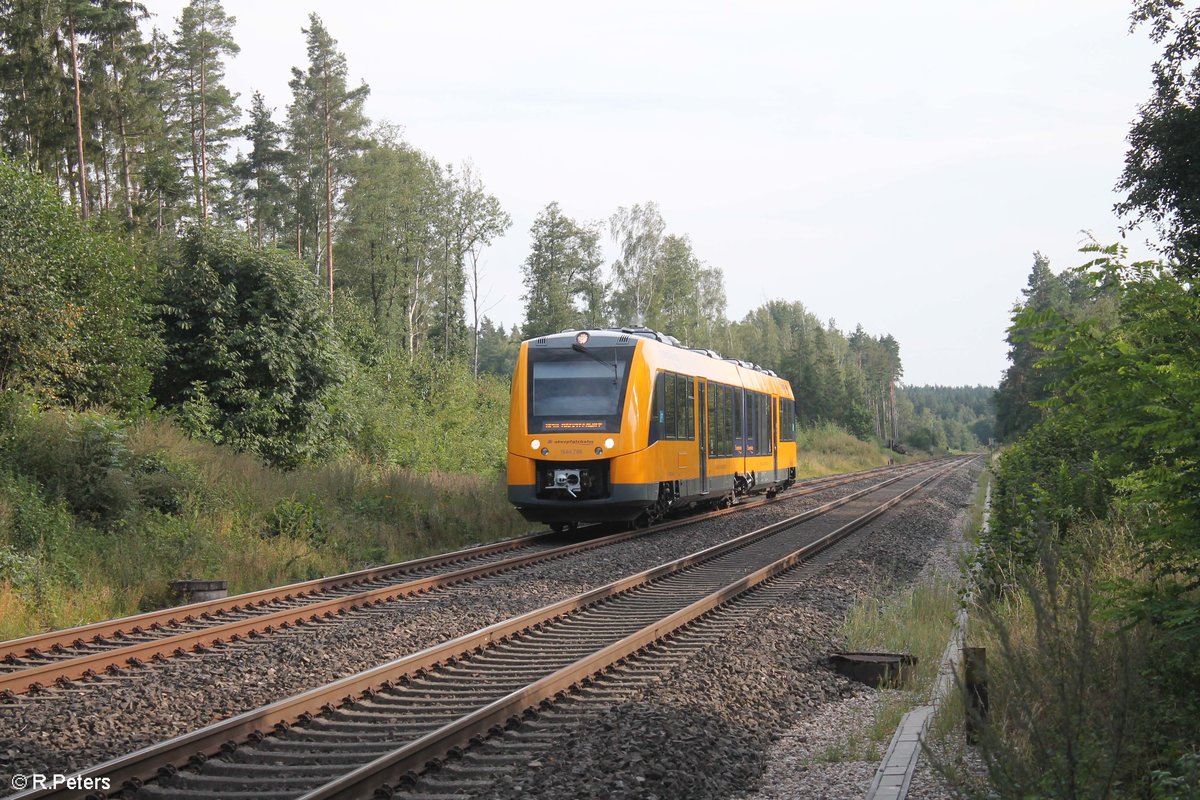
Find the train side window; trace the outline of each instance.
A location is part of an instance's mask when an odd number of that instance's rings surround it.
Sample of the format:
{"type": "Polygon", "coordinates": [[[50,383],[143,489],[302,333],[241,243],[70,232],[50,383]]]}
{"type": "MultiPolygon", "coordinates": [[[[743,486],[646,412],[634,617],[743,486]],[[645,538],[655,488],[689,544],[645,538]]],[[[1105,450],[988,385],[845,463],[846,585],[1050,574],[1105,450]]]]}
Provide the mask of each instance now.
{"type": "Polygon", "coordinates": [[[769,452],[774,453],[777,439],[777,413],[774,399],[770,396],[764,396],[764,410],[767,419],[766,426],[769,452]]]}
{"type": "Polygon", "coordinates": [[[671,432],[672,438],[677,439],[682,438],[684,420],[681,407],[681,396],[684,390],[683,384],[685,379],[679,375],[675,375],[673,382],[673,391],[670,399],[673,406],[673,412],[674,424],[671,432]]]}
{"type": "Polygon", "coordinates": [[[735,390],[726,386],[723,391],[725,396],[725,401],[724,438],[722,452],[726,455],[733,455],[740,451],[738,431],[740,419],[740,408],[735,406],[735,390]]]}
{"type": "Polygon", "coordinates": [[[730,420],[728,426],[729,432],[728,443],[726,452],[730,455],[740,455],[742,451],[742,416],[743,410],[742,405],[743,401],[741,389],[731,387],[727,390],[729,399],[730,420]]]}
{"type": "Polygon", "coordinates": [[[730,390],[731,423],[732,454],[742,455],[744,451],[745,439],[744,416],[744,391],[739,387],[730,390]]]}
{"type": "Polygon", "coordinates": [[[689,436],[687,425],[687,415],[686,400],[688,393],[688,387],[689,377],[682,375],[677,376],[676,393],[675,397],[676,401],[676,417],[677,421],[676,436],[679,439],[687,439],[689,436]]]}
{"type": "Polygon", "coordinates": [[[714,390],[710,396],[713,412],[709,430],[713,432],[713,440],[712,455],[719,457],[726,454],[725,446],[726,402],[726,392],[724,386],[717,384],[710,384],[714,390]]]}
{"type": "Polygon", "coordinates": [[[707,444],[709,457],[717,457],[717,444],[719,433],[719,420],[718,416],[720,385],[709,381],[706,402],[706,407],[705,411],[707,419],[707,444]]]}
{"type": "Polygon", "coordinates": [[[667,373],[659,372],[656,377],[652,397],[651,411],[649,425],[648,444],[652,444],[664,437],[664,398],[667,373]]]}
{"type": "Polygon", "coordinates": [[[693,378],[689,377],[683,379],[683,425],[681,437],[690,440],[695,438],[695,420],[694,416],[695,396],[695,382],[693,378]]]}
{"type": "MultiPolygon", "coordinates": [[[[757,429],[750,426],[759,408],[754,404],[753,393],[746,393],[742,388],[719,384],[709,381],[706,408],[701,410],[708,417],[707,438],[708,453],[710,457],[731,457],[751,453],[749,442],[757,429]]],[[[683,421],[684,435],[693,428],[695,419],[683,421]]],[[[680,389],[687,392],[687,397],[691,398],[695,388],[689,383],[680,389]]]]}
{"type": "Polygon", "coordinates": [[[677,420],[675,396],[676,392],[677,376],[668,372],[663,376],[665,380],[665,390],[659,418],[663,423],[663,438],[670,439],[676,438],[677,430],[677,420]]]}
{"type": "Polygon", "coordinates": [[[714,424],[716,429],[716,446],[712,454],[719,457],[726,455],[725,438],[725,427],[730,417],[730,408],[728,408],[728,393],[723,385],[716,387],[716,420],[714,424]]]}
{"type": "Polygon", "coordinates": [[[745,391],[744,396],[745,418],[744,441],[745,455],[756,455],[758,451],[757,443],[757,392],[745,391]]]}
{"type": "Polygon", "coordinates": [[[757,393],[751,392],[744,392],[745,418],[745,450],[747,455],[757,455],[757,393]]]}
{"type": "Polygon", "coordinates": [[[770,414],[768,405],[770,397],[760,393],[755,396],[756,414],[756,443],[758,455],[767,455],[773,452],[772,448],[770,414]]]}
{"type": "MultiPolygon", "coordinates": [[[[662,439],[695,439],[695,380],[691,377],[668,372],[660,372],[656,377],[652,400],[648,440],[650,444],[662,439]]],[[[714,397],[709,394],[709,417],[713,417],[714,397]]],[[[710,429],[709,441],[710,451],[715,447],[716,443],[710,429]]]]}
{"type": "Polygon", "coordinates": [[[757,396],[758,414],[758,432],[759,452],[763,455],[771,455],[774,451],[774,443],[772,419],[773,405],[770,395],[760,394],[757,396]]]}
{"type": "Polygon", "coordinates": [[[780,441],[796,441],[795,418],[795,401],[789,398],[779,397],[779,404],[780,434],[780,441]]]}

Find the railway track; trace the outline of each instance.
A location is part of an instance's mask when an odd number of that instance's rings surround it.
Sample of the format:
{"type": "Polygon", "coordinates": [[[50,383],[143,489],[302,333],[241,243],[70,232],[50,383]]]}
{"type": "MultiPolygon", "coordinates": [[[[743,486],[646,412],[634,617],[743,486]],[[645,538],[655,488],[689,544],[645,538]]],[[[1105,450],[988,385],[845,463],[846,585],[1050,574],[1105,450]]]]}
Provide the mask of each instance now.
{"type": "MultiPolygon", "coordinates": [[[[360,797],[418,772],[457,748],[462,748],[555,697],[825,549],[965,461],[961,460],[929,465],[716,546],[358,674],[111,761],[78,774],[78,778],[108,778],[114,790],[122,787],[142,798],[360,797]],[[154,786],[141,783],[158,776],[154,786]]],[[[48,791],[17,794],[22,800],[50,796],[48,791]]],[[[59,797],[85,797],[86,790],[54,794],[59,797]]]]}
{"type": "Polygon", "coordinates": [[[919,467],[910,466],[883,468],[806,481],[773,500],[763,499],[638,530],[619,532],[582,540],[562,534],[537,534],[431,557],[205,602],[0,643],[0,699],[156,661],[305,624],[538,563],[656,533],[741,510],[807,495],[890,472],[893,478],[919,467]]]}

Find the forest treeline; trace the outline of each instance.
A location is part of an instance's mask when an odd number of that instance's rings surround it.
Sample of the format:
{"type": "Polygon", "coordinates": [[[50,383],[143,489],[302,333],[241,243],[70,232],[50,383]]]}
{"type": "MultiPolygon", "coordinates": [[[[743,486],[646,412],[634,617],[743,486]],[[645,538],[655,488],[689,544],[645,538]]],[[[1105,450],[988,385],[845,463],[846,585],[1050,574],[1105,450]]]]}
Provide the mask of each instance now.
{"type": "Polygon", "coordinates": [[[772,367],[794,383],[802,423],[834,423],[857,435],[933,447],[969,447],[978,442],[957,427],[936,432],[896,390],[902,375],[899,345],[892,336],[842,332],[796,303],[770,302],[738,321],[727,320],[723,271],[698,257],[686,233],[670,231],[654,201],[618,208],[604,221],[576,220],[556,202],[547,203],[532,225],[524,273],[525,319],[507,330],[484,316],[482,252],[511,227],[511,219],[472,163],[445,164],[405,142],[394,125],[370,120],[363,109],[371,88],[353,78],[347,58],[316,13],[303,29],[308,63],[291,67],[290,95],[281,112],[257,91],[246,103],[225,85],[226,64],[240,51],[233,19],[217,0],[191,0],[169,30],[150,29],[143,5],[125,0],[6,0],[0,4],[0,139],[8,159],[3,178],[12,219],[33,220],[35,227],[9,231],[22,261],[5,272],[6,327],[0,385],[76,406],[102,403],[121,410],[155,406],[172,411],[191,434],[244,449],[284,466],[350,452],[383,463],[467,471],[493,468],[502,455],[505,391],[519,339],[571,327],[641,324],[671,333],[683,341],[772,367]],[[72,225],[55,198],[83,221],[72,225]],[[605,263],[606,241],[617,257],[605,263]]]}
{"type": "Polygon", "coordinates": [[[995,638],[1001,658],[988,661],[993,689],[1004,687],[995,708],[1004,708],[985,750],[1000,797],[1200,797],[1200,694],[1200,492],[1200,168],[1193,145],[1200,137],[1200,7],[1162,0],[1137,0],[1132,17],[1164,50],[1153,68],[1154,92],[1132,125],[1117,209],[1130,230],[1144,222],[1162,238],[1158,259],[1131,263],[1125,245],[1090,242],[1083,247],[1082,264],[1057,272],[1038,252],[1008,331],[1010,364],[996,394],[996,433],[1008,443],[995,466],[991,525],[983,539],[980,579],[988,626],[1005,619],[995,638]]]}

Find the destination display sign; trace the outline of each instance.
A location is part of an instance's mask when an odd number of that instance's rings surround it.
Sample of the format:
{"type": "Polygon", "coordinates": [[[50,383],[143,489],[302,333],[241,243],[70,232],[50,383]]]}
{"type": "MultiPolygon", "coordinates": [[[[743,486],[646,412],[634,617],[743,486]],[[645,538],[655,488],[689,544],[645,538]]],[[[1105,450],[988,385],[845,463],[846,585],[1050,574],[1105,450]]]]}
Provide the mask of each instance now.
{"type": "Polygon", "coordinates": [[[549,421],[542,424],[543,431],[561,430],[565,431],[588,430],[603,430],[605,426],[604,421],[549,421]]]}

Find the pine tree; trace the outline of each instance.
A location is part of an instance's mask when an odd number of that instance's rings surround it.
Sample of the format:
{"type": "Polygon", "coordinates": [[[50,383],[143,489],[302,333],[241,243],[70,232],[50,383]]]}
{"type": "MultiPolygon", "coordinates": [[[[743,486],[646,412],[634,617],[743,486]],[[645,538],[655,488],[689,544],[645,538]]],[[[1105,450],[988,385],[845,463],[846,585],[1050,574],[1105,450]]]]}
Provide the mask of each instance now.
{"type": "Polygon", "coordinates": [[[95,0],[62,0],[56,3],[43,3],[27,0],[11,0],[0,7],[5,24],[0,27],[0,42],[3,46],[0,73],[4,79],[3,121],[10,154],[27,156],[48,174],[73,176],[65,181],[73,200],[78,200],[79,214],[86,219],[91,211],[88,178],[88,156],[91,122],[85,118],[85,56],[90,43],[86,39],[93,33],[99,8],[95,0]]]}
{"type": "Polygon", "coordinates": [[[69,104],[62,60],[64,50],[58,18],[47,4],[38,0],[6,0],[0,4],[0,14],[6,22],[0,26],[0,140],[6,153],[16,158],[25,158],[47,176],[60,176],[73,140],[73,125],[68,110],[69,104]]]}
{"type": "Polygon", "coordinates": [[[190,142],[193,189],[197,215],[206,222],[219,193],[215,179],[227,169],[222,158],[228,141],[238,133],[234,126],[239,116],[235,96],[223,83],[226,59],[241,51],[231,35],[236,19],[226,14],[219,0],[191,0],[179,17],[172,49],[172,72],[190,142]]]}
{"type": "Polygon", "coordinates": [[[245,182],[246,199],[251,214],[248,230],[253,240],[260,248],[267,240],[274,242],[281,236],[287,193],[285,174],[287,167],[287,154],[281,144],[283,129],[272,117],[272,112],[261,93],[254,92],[249,121],[241,133],[250,142],[251,150],[247,156],[235,163],[233,172],[236,178],[245,182]]]}
{"type": "Polygon", "coordinates": [[[90,0],[65,0],[62,7],[63,20],[68,36],[72,85],[73,89],[75,135],[76,135],[77,179],[80,212],[83,219],[88,219],[90,209],[87,178],[87,163],[84,144],[84,124],[82,108],[82,87],[79,52],[80,34],[86,30],[89,25],[94,7],[90,0]]]}
{"type": "Polygon", "coordinates": [[[332,308],[334,288],[334,216],[341,185],[346,180],[350,161],[366,144],[361,135],[367,123],[362,107],[370,88],[364,83],[353,89],[348,88],[348,69],[345,56],[335,48],[337,43],[314,12],[309,19],[309,27],[303,30],[307,40],[308,68],[304,72],[293,67],[293,77],[289,84],[293,92],[293,104],[289,111],[294,145],[309,156],[308,186],[320,186],[320,196],[317,203],[323,212],[324,245],[323,249],[329,300],[332,308]]]}
{"type": "Polygon", "coordinates": [[[97,80],[97,101],[95,105],[99,119],[112,138],[112,156],[117,162],[119,190],[112,193],[114,197],[119,196],[123,219],[131,230],[135,224],[135,209],[140,204],[136,186],[137,164],[136,138],[146,139],[146,133],[155,128],[156,109],[153,102],[156,91],[149,85],[153,79],[148,68],[151,52],[150,46],[142,40],[138,22],[148,15],[144,5],[123,0],[100,0],[100,5],[94,19],[94,31],[97,80]]]}
{"type": "Polygon", "coordinates": [[[183,204],[187,189],[180,163],[182,154],[190,150],[190,135],[183,125],[178,112],[181,102],[174,90],[171,44],[162,32],[155,28],[150,38],[146,81],[141,88],[148,107],[142,138],[141,201],[145,208],[143,213],[151,220],[153,229],[160,234],[174,226],[179,207],[183,204]]]}
{"type": "Polygon", "coordinates": [[[150,54],[137,25],[147,14],[143,5],[127,0],[67,0],[51,3],[28,0],[9,0],[0,6],[6,24],[0,27],[0,138],[7,153],[26,159],[45,174],[55,176],[78,205],[80,216],[120,207],[127,227],[133,228],[137,193],[136,139],[153,126],[154,109],[147,99],[153,93],[148,86],[150,54]]]}

